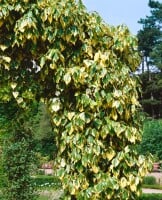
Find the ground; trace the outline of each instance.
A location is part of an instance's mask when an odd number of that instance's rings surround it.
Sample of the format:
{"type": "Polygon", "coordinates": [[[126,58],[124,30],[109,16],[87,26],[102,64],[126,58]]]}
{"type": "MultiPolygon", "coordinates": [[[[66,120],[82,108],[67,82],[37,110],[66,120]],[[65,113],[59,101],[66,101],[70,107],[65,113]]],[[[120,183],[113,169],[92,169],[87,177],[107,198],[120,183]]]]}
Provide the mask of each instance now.
{"type": "Polygon", "coordinates": [[[154,189],[147,188],[143,188],[142,191],[143,193],[150,194],[154,193],[161,194],[162,194],[162,190],[154,189]]]}

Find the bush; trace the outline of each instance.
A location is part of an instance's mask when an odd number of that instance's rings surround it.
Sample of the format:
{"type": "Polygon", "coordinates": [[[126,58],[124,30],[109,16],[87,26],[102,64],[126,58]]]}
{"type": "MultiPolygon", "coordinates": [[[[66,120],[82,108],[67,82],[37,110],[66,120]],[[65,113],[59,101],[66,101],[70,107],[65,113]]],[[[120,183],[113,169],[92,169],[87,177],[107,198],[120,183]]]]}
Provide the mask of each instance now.
{"type": "Polygon", "coordinates": [[[148,185],[155,185],[156,183],[156,178],[153,176],[146,176],[143,181],[143,184],[148,185]]]}
{"type": "Polygon", "coordinates": [[[7,181],[7,186],[5,192],[5,200],[12,200],[16,199],[21,200],[35,200],[36,196],[35,195],[35,189],[33,183],[31,179],[32,165],[34,161],[34,153],[32,150],[32,135],[31,131],[24,128],[23,122],[24,121],[20,120],[19,121],[13,122],[13,131],[10,132],[10,137],[6,143],[6,145],[4,149],[4,169],[6,173],[7,181]]]}
{"type": "Polygon", "coordinates": [[[38,170],[37,173],[39,175],[45,175],[45,171],[43,170],[38,170]]]}
{"type": "Polygon", "coordinates": [[[139,200],[162,200],[162,194],[144,194],[142,195],[141,196],[140,198],[139,196],[139,200]]]}

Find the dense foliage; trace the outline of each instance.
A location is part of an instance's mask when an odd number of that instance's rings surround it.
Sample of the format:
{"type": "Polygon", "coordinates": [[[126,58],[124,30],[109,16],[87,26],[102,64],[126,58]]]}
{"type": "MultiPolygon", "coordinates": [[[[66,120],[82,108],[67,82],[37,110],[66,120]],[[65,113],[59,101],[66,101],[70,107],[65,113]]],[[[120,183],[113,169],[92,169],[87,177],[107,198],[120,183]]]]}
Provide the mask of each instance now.
{"type": "Polygon", "coordinates": [[[157,160],[155,161],[162,160],[162,126],[162,120],[149,120],[144,123],[144,125],[143,136],[141,144],[139,146],[139,152],[144,155],[149,154],[147,153],[152,153],[157,160]]]}
{"type": "Polygon", "coordinates": [[[3,161],[5,173],[7,178],[7,187],[5,187],[5,199],[12,200],[18,199],[22,200],[35,199],[33,183],[31,178],[32,166],[34,163],[34,158],[33,145],[32,134],[30,130],[25,127],[25,123],[24,122],[27,118],[27,116],[17,115],[16,114],[17,118],[16,118],[11,122],[10,123],[10,128],[9,126],[7,130],[8,132],[8,137],[6,141],[5,139],[5,145],[3,145],[3,149],[4,161],[3,161]]]}
{"type": "Polygon", "coordinates": [[[31,117],[28,119],[27,123],[29,127],[30,127],[33,134],[34,150],[34,151],[39,153],[44,157],[48,157],[49,160],[53,160],[55,158],[56,154],[56,145],[54,132],[52,130],[52,125],[50,120],[50,116],[45,105],[46,104],[40,103],[36,105],[35,104],[35,109],[33,113],[31,113],[31,117]]]}
{"type": "Polygon", "coordinates": [[[139,64],[139,56],[137,50],[137,39],[130,35],[129,31],[126,27],[120,26],[115,28],[107,26],[96,13],[87,13],[81,1],[69,0],[58,0],[54,1],[50,0],[35,1],[25,0],[21,1],[13,0],[12,2],[5,0],[0,0],[0,53],[1,57],[0,66],[0,97],[2,101],[10,101],[13,97],[21,109],[25,111],[32,102],[41,100],[45,102],[49,110],[58,148],[56,165],[58,168],[58,175],[61,179],[65,194],[64,199],[136,199],[140,192],[140,187],[143,178],[150,168],[150,160],[136,154],[136,145],[141,139],[141,135],[140,118],[138,112],[139,105],[137,88],[139,87],[137,78],[133,74],[139,64]]]}

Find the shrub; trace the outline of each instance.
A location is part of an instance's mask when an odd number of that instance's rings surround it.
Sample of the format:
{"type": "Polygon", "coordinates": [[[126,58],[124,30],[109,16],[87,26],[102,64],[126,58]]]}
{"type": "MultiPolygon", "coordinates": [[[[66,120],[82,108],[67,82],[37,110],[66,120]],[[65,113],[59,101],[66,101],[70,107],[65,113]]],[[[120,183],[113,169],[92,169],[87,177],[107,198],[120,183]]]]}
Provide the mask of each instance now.
{"type": "Polygon", "coordinates": [[[153,176],[146,176],[143,181],[143,184],[148,185],[155,185],[156,183],[156,178],[153,176]]]}
{"type": "Polygon", "coordinates": [[[11,126],[9,130],[10,136],[6,142],[4,149],[4,169],[6,173],[7,181],[7,186],[5,189],[5,200],[33,200],[36,198],[34,189],[35,190],[31,177],[32,168],[32,164],[34,161],[34,154],[32,150],[33,146],[32,139],[32,134],[30,130],[25,127],[24,123],[27,115],[25,117],[24,115],[12,121],[11,126]]]}
{"type": "Polygon", "coordinates": [[[37,173],[39,175],[45,175],[45,171],[43,170],[38,170],[37,173]]]}

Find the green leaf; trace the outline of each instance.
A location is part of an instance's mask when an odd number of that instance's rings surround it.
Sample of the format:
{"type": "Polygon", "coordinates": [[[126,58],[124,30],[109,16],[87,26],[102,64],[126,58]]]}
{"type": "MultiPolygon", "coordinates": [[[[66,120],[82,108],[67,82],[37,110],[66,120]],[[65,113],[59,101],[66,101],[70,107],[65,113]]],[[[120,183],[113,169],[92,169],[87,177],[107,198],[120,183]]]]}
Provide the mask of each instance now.
{"type": "Polygon", "coordinates": [[[70,73],[66,73],[63,78],[65,83],[66,83],[67,86],[71,81],[71,77],[70,73]]]}
{"type": "Polygon", "coordinates": [[[12,62],[11,61],[11,58],[7,56],[2,56],[2,59],[8,63],[12,62]]]}
{"type": "Polygon", "coordinates": [[[15,91],[16,92],[12,92],[12,93],[15,99],[16,98],[17,98],[19,94],[19,92],[15,91]]]}
{"type": "Polygon", "coordinates": [[[45,57],[41,57],[40,63],[40,67],[43,67],[45,65],[46,59],[45,57]]]}

